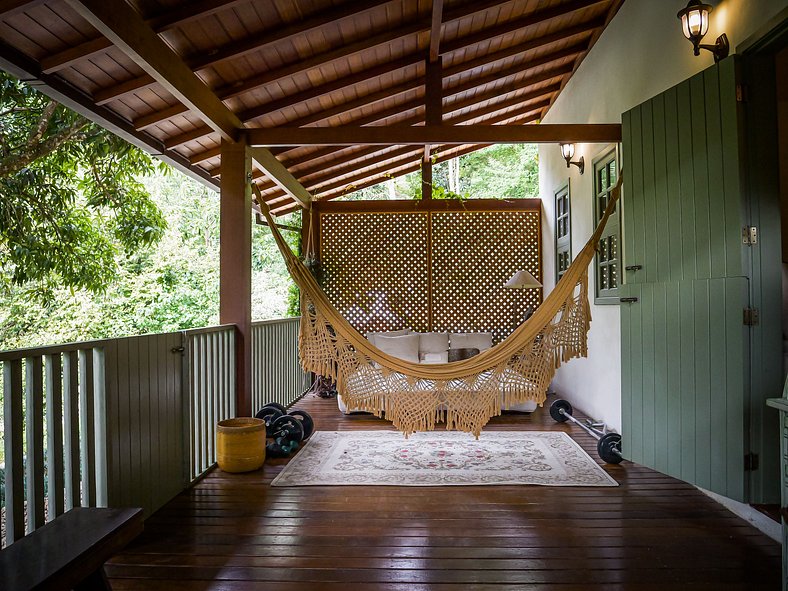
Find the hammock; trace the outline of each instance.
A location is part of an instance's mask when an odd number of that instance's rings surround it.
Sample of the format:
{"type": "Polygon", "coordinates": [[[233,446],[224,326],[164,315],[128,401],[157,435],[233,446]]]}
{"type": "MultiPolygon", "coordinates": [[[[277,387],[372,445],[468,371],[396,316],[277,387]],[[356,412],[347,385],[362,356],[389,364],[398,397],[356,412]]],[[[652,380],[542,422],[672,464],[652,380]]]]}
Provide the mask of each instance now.
{"type": "Polygon", "coordinates": [[[383,416],[406,435],[420,431],[434,430],[437,423],[445,422],[447,428],[473,433],[477,438],[490,418],[501,413],[502,408],[527,401],[544,402],[549,384],[560,366],[571,359],[587,356],[587,336],[591,319],[588,297],[588,269],[607,221],[613,212],[620,195],[621,179],[620,174],[618,182],[612,191],[610,201],[596,230],[555,287],[530,318],[518,327],[501,343],[469,359],[445,364],[418,364],[390,356],[374,346],[341,316],[329,300],[309,270],[291,250],[279,231],[261,195],[256,191],[259,203],[293,280],[301,290],[301,316],[299,340],[299,356],[303,369],[333,379],[348,407],[383,416]]]}

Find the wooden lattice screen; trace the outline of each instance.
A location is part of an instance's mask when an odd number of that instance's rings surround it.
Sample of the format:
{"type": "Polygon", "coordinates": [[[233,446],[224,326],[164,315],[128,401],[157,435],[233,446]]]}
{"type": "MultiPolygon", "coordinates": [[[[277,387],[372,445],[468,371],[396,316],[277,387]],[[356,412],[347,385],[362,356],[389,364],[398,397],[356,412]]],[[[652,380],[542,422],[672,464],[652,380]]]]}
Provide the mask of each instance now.
{"type": "MultiPolygon", "coordinates": [[[[406,328],[416,331],[492,332],[497,343],[521,323],[528,307],[536,308],[542,301],[542,289],[508,290],[502,286],[519,269],[525,269],[541,280],[540,205],[535,199],[518,202],[480,201],[449,211],[403,211],[356,212],[361,208],[358,203],[331,203],[328,212],[318,207],[320,256],[323,266],[323,287],[331,302],[361,333],[406,328]]],[[[385,202],[376,206],[381,209],[386,207],[385,202]]]]}

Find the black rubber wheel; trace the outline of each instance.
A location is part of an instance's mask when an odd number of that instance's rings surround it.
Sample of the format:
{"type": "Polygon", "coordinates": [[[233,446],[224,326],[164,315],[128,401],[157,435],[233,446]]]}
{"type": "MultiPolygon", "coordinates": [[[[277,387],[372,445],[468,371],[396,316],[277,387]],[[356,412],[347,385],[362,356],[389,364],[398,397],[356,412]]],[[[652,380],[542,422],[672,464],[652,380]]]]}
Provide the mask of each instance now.
{"type": "Polygon", "coordinates": [[[287,414],[287,408],[283,405],[275,402],[271,402],[267,404],[262,408],[275,408],[279,410],[282,414],[287,414]]]}
{"type": "Polygon", "coordinates": [[[294,410],[290,412],[289,411],[288,416],[292,416],[301,421],[303,428],[304,433],[302,441],[308,439],[314,431],[314,422],[310,414],[303,410],[294,410]]]}
{"type": "Polygon", "coordinates": [[[597,449],[599,456],[604,462],[612,464],[617,464],[622,461],[621,450],[621,435],[616,433],[608,433],[601,437],[597,444],[597,449]]]}
{"type": "Polygon", "coordinates": [[[552,418],[557,422],[564,422],[568,420],[567,416],[566,416],[559,411],[563,410],[568,415],[573,415],[573,409],[571,405],[568,401],[561,399],[557,399],[551,404],[549,412],[552,418]]]}
{"type": "Polygon", "coordinates": [[[304,436],[304,429],[300,420],[292,416],[286,415],[282,415],[274,420],[271,426],[270,432],[270,436],[276,438],[282,438],[293,441],[300,442],[304,436]]]}

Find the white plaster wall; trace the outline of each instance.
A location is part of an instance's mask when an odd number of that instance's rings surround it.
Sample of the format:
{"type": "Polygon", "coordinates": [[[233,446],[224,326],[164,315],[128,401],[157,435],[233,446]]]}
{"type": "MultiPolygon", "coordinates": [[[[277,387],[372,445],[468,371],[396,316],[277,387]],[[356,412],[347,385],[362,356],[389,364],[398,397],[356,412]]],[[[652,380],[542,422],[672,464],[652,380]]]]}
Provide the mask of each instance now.
{"type": "MultiPolygon", "coordinates": [[[[620,123],[622,113],[675,85],[713,64],[712,54],[704,51],[699,58],[693,55],[691,44],[683,37],[676,13],[687,4],[687,0],[627,0],[560,95],[545,118],[544,123],[620,123]]],[[[556,393],[590,415],[605,421],[611,427],[621,430],[621,386],[620,315],[618,306],[597,306],[592,304],[592,323],[589,338],[589,357],[573,360],[558,371],[552,386],[556,393]]],[[[582,177],[575,166],[568,171],[557,145],[541,145],[539,149],[540,169],[540,190],[544,211],[544,273],[546,292],[554,285],[553,218],[554,192],[570,180],[572,248],[575,253],[586,243],[593,230],[593,187],[592,160],[608,150],[610,146],[576,145],[575,160],[585,156],[586,172],[582,177]]],[[[770,24],[788,7],[788,0],[710,0],[714,7],[710,20],[710,30],[704,42],[712,43],[721,32],[727,33],[732,50],[770,24]]],[[[594,294],[594,278],[591,272],[590,294],[594,294]]]]}

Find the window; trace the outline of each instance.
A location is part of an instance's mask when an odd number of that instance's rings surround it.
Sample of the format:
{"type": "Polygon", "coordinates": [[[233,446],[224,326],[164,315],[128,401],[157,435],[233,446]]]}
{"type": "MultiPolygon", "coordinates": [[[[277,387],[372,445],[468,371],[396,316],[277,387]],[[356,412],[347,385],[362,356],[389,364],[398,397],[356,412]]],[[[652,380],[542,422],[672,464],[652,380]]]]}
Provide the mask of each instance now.
{"type": "MultiPolygon", "coordinates": [[[[619,283],[621,275],[620,236],[620,209],[617,205],[616,210],[609,219],[602,234],[595,259],[595,304],[619,304],[619,283]]],[[[615,148],[594,162],[594,218],[597,225],[602,218],[610,198],[611,190],[617,181],[618,175],[617,154],[615,148]]]]}
{"type": "Polygon", "coordinates": [[[570,204],[569,185],[568,184],[555,193],[555,254],[556,282],[558,282],[566,271],[571,263],[572,256],[571,251],[571,225],[570,204]]]}

